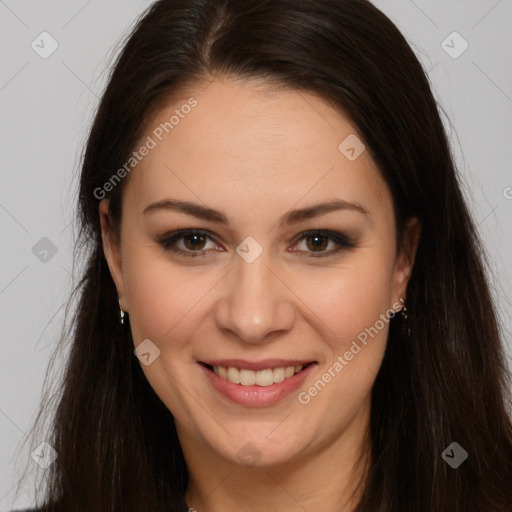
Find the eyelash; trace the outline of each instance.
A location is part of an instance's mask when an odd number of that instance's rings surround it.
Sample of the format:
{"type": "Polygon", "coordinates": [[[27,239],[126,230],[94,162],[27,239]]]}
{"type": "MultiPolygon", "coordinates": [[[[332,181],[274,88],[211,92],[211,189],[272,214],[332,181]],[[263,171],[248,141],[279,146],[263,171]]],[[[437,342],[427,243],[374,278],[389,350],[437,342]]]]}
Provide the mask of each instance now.
{"type": "MultiPolygon", "coordinates": [[[[325,252],[314,253],[314,251],[306,251],[311,255],[302,257],[311,257],[315,258],[322,257],[327,257],[346,249],[355,248],[355,243],[348,237],[339,232],[320,230],[313,230],[302,233],[294,245],[299,243],[310,236],[316,236],[329,239],[338,245],[336,249],[325,252]]],[[[204,257],[209,252],[202,249],[197,251],[176,249],[173,245],[178,240],[183,238],[188,235],[202,235],[217,243],[214,237],[206,231],[187,229],[189,230],[181,230],[163,238],[157,242],[164,248],[176,254],[188,257],[204,257]]],[[[299,254],[301,251],[293,251],[299,254]]]]}

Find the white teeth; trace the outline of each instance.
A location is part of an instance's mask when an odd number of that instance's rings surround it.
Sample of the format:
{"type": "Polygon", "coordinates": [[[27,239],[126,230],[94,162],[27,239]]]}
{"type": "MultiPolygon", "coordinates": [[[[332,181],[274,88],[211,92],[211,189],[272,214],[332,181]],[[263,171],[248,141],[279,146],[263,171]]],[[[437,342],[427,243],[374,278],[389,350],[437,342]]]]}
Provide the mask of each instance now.
{"type": "Polygon", "coordinates": [[[260,386],[268,386],[274,383],[273,378],[273,370],[271,369],[264,369],[266,370],[257,371],[255,374],[255,383],[260,386]]]}
{"type": "Polygon", "coordinates": [[[233,383],[238,384],[240,383],[239,369],[233,367],[229,367],[227,370],[227,374],[226,376],[227,380],[233,383]]]}
{"type": "Polygon", "coordinates": [[[281,367],[282,368],[277,368],[273,370],[273,382],[276,383],[283,382],[281,381],[285,380],[285,369],[281,367]]]}
{"type": "Polygon", "coordinates": [[[298,366],[282,367],[271,369],[271,368],[258,371],[254,371],[245,369],[240,370],[234,367],[228,367],[214,366],[213,371],[222,378],[234,384],[249,385],[269,386],[275,383],[281,382],[287,378],[291,377],[303,369],[303,365],[296,365],[298,366]]]}
{"type": "Polygon", "coordinates": [[[240,384],[245,385],[254,385],[256,381],[256,373],[253,371],[248,370],[244,369],[240,369],[242,370],[239,370],[239,374],[240,384]]]}

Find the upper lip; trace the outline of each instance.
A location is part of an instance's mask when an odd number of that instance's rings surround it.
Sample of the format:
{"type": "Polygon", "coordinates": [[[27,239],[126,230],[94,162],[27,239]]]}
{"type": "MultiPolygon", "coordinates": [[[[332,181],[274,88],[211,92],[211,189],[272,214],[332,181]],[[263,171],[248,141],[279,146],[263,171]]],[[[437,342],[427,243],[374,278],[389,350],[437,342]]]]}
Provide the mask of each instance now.
{"type": "Polygon", "coordinates": [[[198,362],[212,366],[230,367],[234,367],[240,369],[245,369],[254,371],[258,371],[271,368],[288,367],[293,367],[301,365],[303,366],[316,361],[310,360],[297,360],[275,359],[267,359],[259,361],[249,361],[241,359],[224,359],[220,360],[203,360],[198,362]]]}

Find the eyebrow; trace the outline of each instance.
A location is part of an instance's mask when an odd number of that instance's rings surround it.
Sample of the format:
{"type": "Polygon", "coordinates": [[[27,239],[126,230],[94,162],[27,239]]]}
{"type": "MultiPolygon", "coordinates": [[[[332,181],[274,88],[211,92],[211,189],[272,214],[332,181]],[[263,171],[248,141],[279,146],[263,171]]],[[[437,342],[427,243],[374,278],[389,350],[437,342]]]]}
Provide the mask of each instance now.
{"type": "MultiPolygon", "coordinates": [[[[278,221],[281,226],[294,224],[332,212],[345,210],[358,212],[366,216],[370,215],[368,210],[358,203],[354,202],[350,202],[340,199],[333,199],[328,201],[307,207],[290,211],[284,214],[278,221]]],[[[165,199],[149,205],[142,211],[144,215],[157,211],[175,211],[193,216],[205,220],[227,225],[229,224],[227,216],[223,213],[219,211],[196,203],[172,199],[165,199]]]]}

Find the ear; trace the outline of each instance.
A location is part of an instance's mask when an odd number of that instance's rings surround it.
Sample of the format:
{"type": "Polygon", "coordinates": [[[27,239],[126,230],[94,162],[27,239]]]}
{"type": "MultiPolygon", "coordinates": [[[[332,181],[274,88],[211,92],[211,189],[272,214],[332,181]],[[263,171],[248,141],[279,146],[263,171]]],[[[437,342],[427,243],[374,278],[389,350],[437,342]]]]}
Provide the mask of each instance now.
{"type": "Polygon", "coordinates": [[[417,217],[414,217],[409,220],[404,229],[403,242],[396,259],[394,275],[394,302],[398,302],[401,297],[406,298],[406,291],[408,282],[411,276],[417,250],[421,234],[421,223],[417,217]]]}
{"type": "Polygon", "coordinates": [[[121,306],[124,311],[127,311],[126,304],[122,267],[120,245],[113,232],[109,212],[109,199],[102,199],[99,204],[99,212],[101,228],[103,249],[104,253],[112,278],[114,282],[121,302],[121,306]]]}

